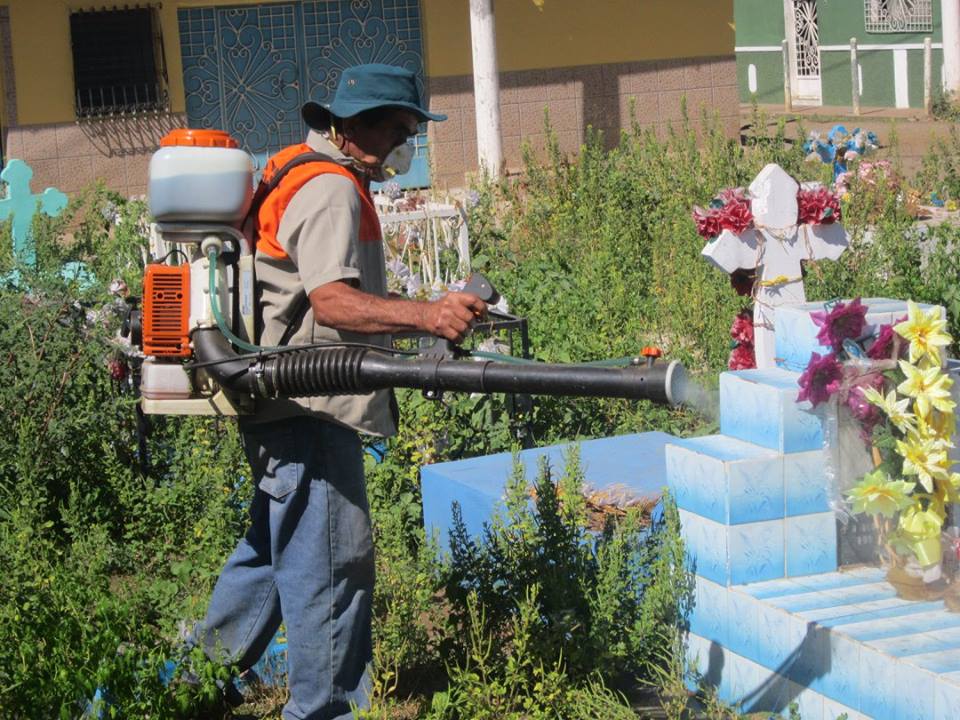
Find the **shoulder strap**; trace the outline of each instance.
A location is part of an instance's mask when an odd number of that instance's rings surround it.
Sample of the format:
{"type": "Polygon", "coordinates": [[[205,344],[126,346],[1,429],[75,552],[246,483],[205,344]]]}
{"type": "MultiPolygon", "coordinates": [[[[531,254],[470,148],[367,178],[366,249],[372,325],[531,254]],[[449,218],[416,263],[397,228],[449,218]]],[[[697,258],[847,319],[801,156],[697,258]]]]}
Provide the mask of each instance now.
{"type": "Polygon", "coordinates": [[[294,310],[289,319],[282,335],[277,344],[279,346],[287,346],[299,328],[307,312],[310,308],[310,303],[308,295],[304,292],[300,297],[294,310]]]}
{"type": "MultiPolygon", "coordinates": [[[[284,164],[266,181],[261,181],[251,206],[251,212],[256,212],[265,197],[275,190],[289,173],[297,167],[313,162],[329,162],[329,157],[317,152],[309,151],[298,154],[284,164]]],[[[287,323],[283,333],[277,344],[281,346],[287,346],[297,331],[310,307],[309,297],[304,293],[299,299],[287,323]]]]}
{"type": "Polygon", "coordinates": [[[318,152],[308,151],[297,155],[287,162],[266,179],[261,179],[253,196],[247,216],[247,221],[255,218],[263,202],[269,194],[277,188],[287,174],[295,168],[307,163],[329,161],[328,157],[318,152]]]}
{"type": "Polygon", "coordinates": [[[311,151],[298,154],[277,170],[269,179],[266,184],[265,194],[271,192],[279,186],[285,176],[296,167],[313,162],[331,162],[330,157],[318,152],[311,151]]]}

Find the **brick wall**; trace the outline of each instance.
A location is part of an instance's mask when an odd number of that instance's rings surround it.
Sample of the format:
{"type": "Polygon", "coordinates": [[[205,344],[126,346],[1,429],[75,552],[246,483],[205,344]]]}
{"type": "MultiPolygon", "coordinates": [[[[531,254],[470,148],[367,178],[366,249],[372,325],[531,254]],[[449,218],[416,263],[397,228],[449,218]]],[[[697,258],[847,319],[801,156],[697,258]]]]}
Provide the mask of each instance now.
{"type": "Polygon", "coordinates": [[[10,128],[6,130],[5,157],[23,159],[34,169],[33,189],[38,190],[52,186],[68,193],[76,192],[102,179],[110,188],[128,196],[137,196],[146,194],[148,163],[160,140],[170,129],[185,126],[185,116],[170,113],[132,118],[117,118],[66,124],[26,126],[10,128]]]}
{"type": "MultiPolygon", "coordinates": [[[[681,97],[686,96],[689,116],[696,121],[701,115],[701,107],[717,112],[731,136],[737,131],[739,109],[735,58],[723,57],[625,63],[501,73],[501,126],[505,163],[508,170],[519,168],[521,160],[520,145],[527,140],[536,150],[544,147],[544,109],[548,109],[551,124],[563,151],[576,152],[584,139],[588,125],[604,132],[608,144],[616,143],[620,130],[631,128],[631,103],[635,109],[636,121],[642,126],[662,130],[681,118],[681,97]]],[[[448,121],[430,124],[430,149],[435,187],[458,187],[464,185],[465,175],[477,167],[476,123],[472,76],[430,77],[429,86],[431,110],[447,114],[448,121]]]]}

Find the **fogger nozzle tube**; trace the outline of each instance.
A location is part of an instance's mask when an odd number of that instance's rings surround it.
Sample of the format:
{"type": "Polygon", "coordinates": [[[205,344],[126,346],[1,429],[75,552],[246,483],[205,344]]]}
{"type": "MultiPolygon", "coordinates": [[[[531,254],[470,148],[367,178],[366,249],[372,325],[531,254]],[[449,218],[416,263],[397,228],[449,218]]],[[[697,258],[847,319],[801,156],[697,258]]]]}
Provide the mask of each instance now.
{"type": "Polygon", "coordinates": [[[615,368],[554,364],[518,364],[489,361],[468,361],[439,358],[420,358],[412,361],[388,356],[377,352],[368,352],[360,367],[361,384],[370,387],[403,387],[439,391],[455,391],[493,393],[520,393],[543,395],[644,399],[673,404],[681,402],[679,387],[683,382],[684,369],[676,361],[668,365],[615,368]]]}
{"type": "Polygon", "coordinates": [[[521,364],[450,359],[442,356],[422,356],[410,359],[361,348],[306,349],[254,360],[237,357],[221,333],[211,329],[194,332],[195,355],[202,362],[216,361],[206,369],[222,386],[259,397],[270,398],[364,393],[379,389],[401,387],[440,392],[452,391],[643,399],[675,405],[683,403],[686,396],[686,371],[678,362],[660,365],[619,368],[539,363],[521,364]]]}

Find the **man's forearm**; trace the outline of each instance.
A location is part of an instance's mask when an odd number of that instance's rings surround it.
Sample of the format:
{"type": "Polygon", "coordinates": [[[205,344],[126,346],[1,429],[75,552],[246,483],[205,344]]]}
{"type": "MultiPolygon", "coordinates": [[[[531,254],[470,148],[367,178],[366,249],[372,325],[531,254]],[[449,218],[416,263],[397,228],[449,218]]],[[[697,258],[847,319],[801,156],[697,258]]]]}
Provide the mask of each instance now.
{"type": "Polygon", "coordinates": [[[385,298],[364,292],[344,282],[335,282],[317,288],[309,295],[315,319],[319,324],[339,330],[365,334],[391,334],[426,331],[427,303],[393,297],[385,298]]]}

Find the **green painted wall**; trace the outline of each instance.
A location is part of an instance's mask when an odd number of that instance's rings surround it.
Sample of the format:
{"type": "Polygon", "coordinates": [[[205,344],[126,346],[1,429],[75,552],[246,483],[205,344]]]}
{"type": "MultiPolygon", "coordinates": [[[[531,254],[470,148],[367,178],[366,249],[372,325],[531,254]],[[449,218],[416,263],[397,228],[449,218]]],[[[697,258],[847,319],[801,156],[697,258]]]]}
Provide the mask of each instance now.
{"type": "MultiPolygon", "coordinates": [[[[927,35],[922,33],[866,33],[863,0],[818,0],[818,20],[821,46],[849,46],[850,37],[856,37],[860,45],[922,44],[927,35]]],[[[782,0],[734,0],[737,46],[778,46],[784,37],[782,0]]],[[[751,63],[757,67],[758,79],[757,101],[761,103],[781,103],[783,99],[782,62],[778,53],[739,53],[737,59],[739,92],[742,101],[748,102],[753,99],[748,87],[748,68],[751,63]]],[[[860,60],[863,76],[863,92],[860,99],[863,106],[893,107],[896,103],[893,54],[892,50],[870,51],[861,49],[860,60]]],[[[822,101],[823,105],[850,106],[852,102],[849,51],[821,50],[822,101]]],[[[923,107],[923,50],[908,50],[909,103],[911,107],[923,107]]],[[[942,42],[941,15],[941,0],[932,0],[933,31],[930,35],[934,43],[942,42]]],[[[933,50],[933,81],[935,92],[941,80],[942,51],[933,50]]]]}
{"type": "MultiPolygon", "coordinates": [[[[909,99],[911,108],[923,108],[923,50],[909,50],[908,55],[909,99]]],[[[941,81],[942,75],[943,55],[941,50],[935,49],[932,52],[932,88],[935,100],[941,81]]]]}
{"type": "Polygon", "coordinates": [[[737,57],[737,63],[738,85],[740,89],[740,101],[747,103],[755,101],[761,104],[780,104],[784,103],[783,80],[783,70],[782,55],[778,53],[740,53],[737,57]],[[750,64],[754,64],[757,69],[757,93],[755,98],[749,91],[748,70],[750,64]]]}
{"type": "Polygon", "coordinates": [[[760,46],[779,45],[784,37],[784,23],[783,6],[781,0],[734,0],[734,19],[736,31],[736,45],[741,46],[760,46]]]}

